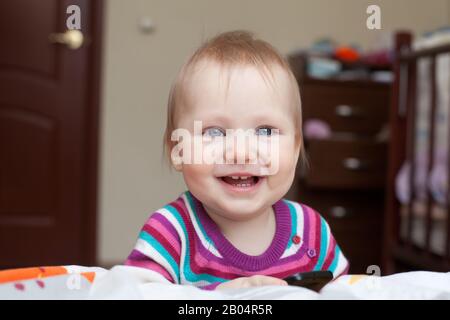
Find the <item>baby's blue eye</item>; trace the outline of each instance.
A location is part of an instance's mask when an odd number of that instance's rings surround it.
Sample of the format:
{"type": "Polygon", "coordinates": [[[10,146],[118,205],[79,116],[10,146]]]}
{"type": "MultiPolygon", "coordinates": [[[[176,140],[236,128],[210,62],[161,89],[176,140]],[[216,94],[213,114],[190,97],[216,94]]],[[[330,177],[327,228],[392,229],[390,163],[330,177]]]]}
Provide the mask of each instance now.
{"type": "Polygon", "coordinates": [[[261,127],[256,129],[255,130],[255,134],[258,135],[266,136],[270,136],[274,134],[274,129],[269,127],[261,127]]]}
{"type": "Polygon", "coordinates": [[[221,136],[225,136],[225,131],[223,129],[215,127],[211,127],[213,128],[208,128],[204,130],[203,135],[211,136],[214,137],[221,136]]]}

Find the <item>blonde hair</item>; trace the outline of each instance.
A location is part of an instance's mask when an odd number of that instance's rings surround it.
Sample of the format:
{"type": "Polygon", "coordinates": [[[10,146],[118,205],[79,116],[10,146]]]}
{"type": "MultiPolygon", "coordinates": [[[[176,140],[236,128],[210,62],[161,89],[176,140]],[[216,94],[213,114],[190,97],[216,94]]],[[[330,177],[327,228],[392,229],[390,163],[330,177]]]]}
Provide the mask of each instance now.
{"type": "Polygon", "coordinates": [[[210,61],[216,63],[221,67],[252,66],[258,69],[265,80],[269,79],[273,80],[273,70],[274,66],[280,67],[288,74],[294,93],[294,120],[296,128],[296,141],[301,144],[300,157],[301,164],[307,164],[306,158],[303,145],[303,136],[301,128],[302,119],[300,94],[298,84],[289,64],[285,58],[271,45],[267,42],[260,39],[255,38],[253,34],[247,31],[238,30],[222,33],[207,41],[202,44],[187,61],[182,67],[175,80],[171,88],[168,101],[166,130],[164,136],[164,147],[166,155],[170,161],[170,151],[174,144],[171,140],[172,133],[175,128],[175,116],[178,106],[182,103],[184,96],[185,81],[188,75],[193,72],[194,67],[201,61],[210,61]]]}

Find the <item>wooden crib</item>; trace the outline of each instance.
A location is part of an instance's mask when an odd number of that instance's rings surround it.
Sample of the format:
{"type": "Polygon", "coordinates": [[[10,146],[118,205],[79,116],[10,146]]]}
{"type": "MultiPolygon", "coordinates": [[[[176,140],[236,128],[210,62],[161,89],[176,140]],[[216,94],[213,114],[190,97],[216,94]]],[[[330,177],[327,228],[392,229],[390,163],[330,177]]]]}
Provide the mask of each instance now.
{"type": "MultiPolygon", "coordinates": [[[[429,124],[428,145],[426,155],[428,164],[426,168],[427,179],[432,169],[435,144],[437,86],[436,81],[436,61],[438,56],[450,52],[450,45],[443,45],[427,49],[411,50],[412,36],[407,32],[400,32],[396,34],[395,45],[394,81],[392,91],[392,104],[390,112],[390,139],[384,239],[383,250],[383,263],[382,270],[383,274],[412,270],[424,270],[448,272],[450,268],[450,195],[448,186],[450,169],[450,157],[447,149],[447,180],[446,203],[437,207],[430,191],[427,187],[426,198],[421,204],[424,242],[419,246],[414,238],[415,223],[418,210],[415,174],[417,169],[416,160],[416,153],[417,79],[417,72],[418,60],[426,58],[430,63],[430,97],[429,124]],[[398,199],[396,192],[397,175],[405,161],[409,163],[409,202],[402,205],[398,199]],[[434,228],[437,208],[441,217],[439,228],[440,232],[439,237],[442,241],[439,255],[432,248],[432,242],[438,229],[434,228]]],[[[450,138],[447,132],[446,143],[449,144],[450,138]]]]}

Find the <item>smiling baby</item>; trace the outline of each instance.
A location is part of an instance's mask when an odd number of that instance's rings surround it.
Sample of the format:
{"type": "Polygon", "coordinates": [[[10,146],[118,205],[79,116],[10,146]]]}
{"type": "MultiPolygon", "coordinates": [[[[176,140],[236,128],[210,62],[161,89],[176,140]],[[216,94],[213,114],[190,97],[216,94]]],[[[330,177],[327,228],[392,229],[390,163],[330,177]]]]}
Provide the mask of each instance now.
{"type": "Polygon", "coordinates": [[[284,278],[302,272],[328,270],[336,277],[348,272],[348,263],[334,238],[326,221],[313,209],[304,204],[283,199],[294,179],[297,162],[304,166],[305,161],[301,123],[301,103],[298,85],[286,60],[269,44],[244,31],[235,31],[221,34],[203,44],[182,67],[173,85],[169,96],[165,144],[168,157],[174,169],[182,174],[188,190],[177,199],[151,214],[140,233],[136,245],[126,261],[127,265],[152,270],[161,280],[177,284],[188,284],[209,290],[268,285],[286,285],[284,278]]]}

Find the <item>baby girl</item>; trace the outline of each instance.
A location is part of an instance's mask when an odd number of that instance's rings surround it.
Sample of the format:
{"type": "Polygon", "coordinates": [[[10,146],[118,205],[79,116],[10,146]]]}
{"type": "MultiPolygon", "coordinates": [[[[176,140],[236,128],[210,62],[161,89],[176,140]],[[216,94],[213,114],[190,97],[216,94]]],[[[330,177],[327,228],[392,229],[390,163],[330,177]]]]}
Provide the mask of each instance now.
{"type": "Polygon", "coordinates": [[[183,66],[171,89],[168,106],[165,146],[172,167],[182,174],[188,190],[177,199],[151,214],[141,231],[135,247],[126,261],[127,265],[151,270],[163,281],[179,284],[188,284],[209,290],[268,285],[286,285],[284,278],[300,272],[330,270],[336,278],[348,271],[348,263],[334,238],[326,221],[313,209],[303,204],[282,199],[292,184],[298,159],[305,165],[301,121],[301,103],[298,85],[286,60],[267,42],[256,39],[248,32],[236,31],[221,34],[203,44],[183,66]],[[231,136],[231,142],[242,136],[257,138],[244,143],[218,143],[231,136]],[[175,133],[184,132],[182,148],[175,133]]]}

